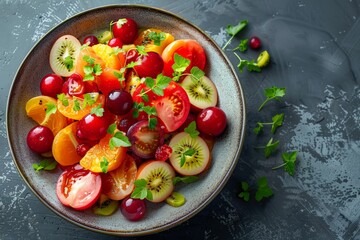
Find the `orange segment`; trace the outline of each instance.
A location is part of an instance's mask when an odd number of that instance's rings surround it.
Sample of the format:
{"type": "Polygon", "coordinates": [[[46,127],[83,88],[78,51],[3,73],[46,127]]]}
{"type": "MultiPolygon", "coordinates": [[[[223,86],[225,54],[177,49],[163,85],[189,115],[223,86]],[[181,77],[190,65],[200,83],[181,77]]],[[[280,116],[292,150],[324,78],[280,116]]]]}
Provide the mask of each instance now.
{"type": "Polygon", "coordinates": [[[67,125],[67,121],[65,117],[58,111],[54,112],[56,113],[46,115],[46,110],[50,104],[51,105],[57,106],[57,101],[53,98],[46,96],[38,96],[32,98],[27,101],[25,109],[28,116],[41,125],[50,128],[54,134],[54,136],[63,128],[67,125]]]}
{"type": "Polygon", "coordinates": [[[135,45],[144,45],[145,47],[145,51],[148,52],[156,52],[161,55],[166,46],[170,44],[170,43],[174,41],[174,37],[170,34],[169,33],[165,33],[165,39],[160,42],[160,46],[154,44],[154,41],[149,38],[149,33],[154,32],[158,33],[162,32],[161,30],[153,28],[149,28],[141,32],[137,38],[134,42],[135,45]]]}
{"type": "Polygon", "coordinates": [[[64,166],[68,166],[77,163],[81,160],[81,157],[77,154],[76,149],[76,148],[79,144],[77,139],[76,136],[77,122],[75,122],[63,128],[63,129],[55,136],[52,147],[52,152],[53,156],[58,163],[64,166]]]}
{"type": "Polygon", "coordinates": [[[97,173],[103,172],[100,165],[102,161],[103,163],[105,158],[108,163],[107,171],[109,172],[118,168],[126,157],[127,147],[116,147],[112,149],[110,147],[109,142],[112,136],[111,134],[107,134],[104,138],[102,138],[98,144],[89,149],[85,156],[80,160],[80,165],[84,168],[89,170],[93,172],[99,172],[97,173]]]}
{"type": "Polygon", "coordinates": [[[84,99],[78,97],[72,96],[67,96],[68,101],[68,105],[66,106],[64,105],[62,101],[58,99],[57,102],[57,108],[60,113],[66,117],[71,119],[78,120],[79,120],[91,112],[91,109],[99,105],[103,106],[105,101],[105,97],[101,94],[96,93],[92,93],[93,99],[97,101],[91,105],[86,104],[85,108],[84,106],[84,99]],[[76,107],[77,104],[80,107],[79,111],[76,107]]]}
{"type": "Polygon", "coordinates": [[[119,69],[122,67],[123,67],[125,60],[125,56],[124,58],[120,60],[118,55],[123,56],[125,55],[123,53],[115,54],[114,53],[114,49],[111,47],[105,44],[97,44],[93,46],[92,47],[92,48],[97,56],[101,58],[105,63],[105,66],[109,68],[118,69],[119,69]]]}
{"type": "Polygon", "coordinates": [[[93,59],[94,59],[94,64],[99,64],[101,67],[101,69],[104,69],[106,64],[105,63],[95,52],[92,47],[85,47],[80,51],[79,56],[77,61],[76,66],[75,72],[79,74],[83,77],[85,76],[84,67],[89,65],[89,63],[88,62],[84,60],[84,56],[87,56],[93,59]]]}

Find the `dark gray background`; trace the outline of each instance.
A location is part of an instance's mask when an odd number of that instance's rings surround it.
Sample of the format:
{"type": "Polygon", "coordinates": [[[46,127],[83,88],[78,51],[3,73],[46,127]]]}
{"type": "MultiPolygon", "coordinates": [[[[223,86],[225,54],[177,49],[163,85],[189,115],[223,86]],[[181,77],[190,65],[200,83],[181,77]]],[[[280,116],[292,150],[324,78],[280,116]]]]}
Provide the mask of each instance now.
{"type": "MultiPolygon", "coordinates": [[[[7,97],[12,80],[22,60],[30,49],[44,34],[63,20],[79,12],[98,6],[115,3],[139,3],[163,8],[179,15],[205,30],[219,45],[223,45],[228,38],[224,27],[244,19],[249,20],[249,25],[232,43],[228,49],[234,48],[240,39],[256,35],[262,39],[264,49],[268,50],[272,57],[271,65],[259,73],[238,73],[246,97],[248,119],[245,145],[237,166],[227,185],[214,201],[192,219],[170,230],[154,235],[134,239],[360,239],[360,96],[359,81],[360,67],[360,1],[356,0],[240,0],[122,1],[83,1],[0,0],[0,146],[0,239],[120,239],[113,236],[104,235],[85,230],[63,220],[48,209],[34,196],[18,173],[12,159],[7,142],[5,118],[7,97]],[[258,177],[266,176],[275,193],[272,198],[260,203],[252,200],[247,204],[237,197],[241,181],[248,181],[253,188],[258,177]],[[257,121],[266,121],[279,112],[285,112],[285,123],[273,137],[267,130],[260,138],[251,133],[257,121]],[[261,113],[257,112],[257,108],[264,99],[262,92],[264,88],[275,85],[288,88],[284,103],[271,103],[261,113]],[[281,163],[281,152],[299,150],[297,170],[293,178],[282,170],[272,171],[272,167],[281,163]],[[280,140],[280,150],[267,160],[261,152],[254,150],[253,146],[266,143],[270,137],[280,140]]],[[[249,51],[241,56],[247,59],[255,58],[259,51],[249,51]]],[[[226,53],[235,67],[238,61],[229,49],[226,53]]]]}

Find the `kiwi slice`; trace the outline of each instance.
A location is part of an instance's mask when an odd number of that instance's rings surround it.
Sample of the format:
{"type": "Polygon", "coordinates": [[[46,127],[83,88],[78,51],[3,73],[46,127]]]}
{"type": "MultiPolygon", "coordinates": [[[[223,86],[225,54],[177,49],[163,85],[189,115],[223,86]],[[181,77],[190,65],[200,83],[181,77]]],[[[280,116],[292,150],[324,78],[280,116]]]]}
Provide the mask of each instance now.
{"type": "Polygon", "coordinates": [[[192,110],[198,111],[204,109],[208,107],[216,106],[218,98],[217,90],[214,84],[208,77],[204,76],[198,79],[190,75],[185,77],[181,84],[181,85],[186,91],[190,101],[192,110]]]}
{"type": "Polygon", "coordinates": [[[152,192],[152,198],[151,202],[161,202],[170,196],[174,189],[173,178],[175,177],[175,173],[172,167],[167,162],[155,160],[151,160],[153,161],[148,161],[139,166],[138,172],[137,179],[145,179],[147,183],[146,188],[152,192]]]}
{"type": "Polygon", "coordinates": [[[50,66],[54,73],[64,77],[67,77],[74,73],[77,60],[80,50],[81,44],[77,38],[71,35],[64,35],[56,40],[51,49],[49,58],[50,66]]]}
{"type": "Polygon", "coordinates": [[[98,35],[97,37],[99,41],[99,43],[103,44],[107,44],[108,41],[113,38],[113,35],[111,31],[107,30],[103,32],[98,35]]]}
{"type": "Polygon", "coordinates": [[[186,200],[184,196],[180,193],[176,192],[173,192],[166,200],[167,204],[168,204],[174,207],[179,207],[185,204],[186,200]]]}
{"type": "Polygon", "coordinates": [[[92,209],[95,214],[105,216],[111,215],[113,213],[118,209],[118,201],[112,200],[105,195],[106,194],[101,194],[100,197],[97,202],[92,209]]]}
{"type": "Polygon", "coordinates": [[[175,135],[170,141],[169,145],[173,151],[170,157],[170,162],[173,167],[175,171],[182,175],[188,176],[195,175],[199,174],[205,170],[210,160],[210,151],[206,142],[202,138],[198,136],[194,138],[187,133],[182,132],[175,135]]]}
{"type": "Polygon", "coordinates": [[[269,61],[270,61],[270,57],[269,53],[265,50],[266,51],[262,51],[259,55],[257,59],[257,65],[262,68],[262,67],[266,67],[264,66],[268,65],[269,61]]]}

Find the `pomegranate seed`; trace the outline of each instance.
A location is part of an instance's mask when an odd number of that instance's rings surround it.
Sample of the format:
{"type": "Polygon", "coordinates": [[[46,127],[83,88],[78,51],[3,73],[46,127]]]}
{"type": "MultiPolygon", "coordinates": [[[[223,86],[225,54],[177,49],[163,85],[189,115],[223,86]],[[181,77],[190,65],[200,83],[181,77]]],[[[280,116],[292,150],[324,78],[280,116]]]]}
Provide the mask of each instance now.
{"type": "Polygon", "coordinates": [[[172,152],[172,148],[168,145],[167,144],[163,144],[163,145],[158,147],[156,151],[155,156],[156,159],[161,161],[165,161],[170,157],[172,152]]]}

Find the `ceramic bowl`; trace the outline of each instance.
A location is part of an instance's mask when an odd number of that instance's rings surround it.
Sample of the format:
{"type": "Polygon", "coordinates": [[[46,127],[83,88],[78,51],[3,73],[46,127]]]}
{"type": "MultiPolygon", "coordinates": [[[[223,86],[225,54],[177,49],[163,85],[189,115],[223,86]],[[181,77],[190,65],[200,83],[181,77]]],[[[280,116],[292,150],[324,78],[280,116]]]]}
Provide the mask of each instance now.
{"type": "Polygon", "coordinates": [[[244,139],[245,117],[245,105],[243,92],[236,74],[231,64],[219,47],[204,31],[180,17],[167,11],[151,7],[139,5],[112,5],[89,10],[81,13],[66,20],[47,33],[32,49],[21,64],[15,77],[9,95],[7,110],[7,127],[9,143],[14,161],[20,174],[34,193],[44,204],[61,217],[81,227],[91,230],[108,234],[124,236],[144,235],[161,231],[175,226],[190,218],[200,211],[217,196],[231,175],[237,163],[244,139]],[[206,52],[208,61],[205,73],[216,83],[219,95],[219,105],[227,114],[228,127],[225,132],[217,141],[213,150],[212,166],[205,174],[201,175],[200,180],[192,184],[176,186],[177,190],[181,192],[187,199],[186,204],[178,208],[171,207],[165,203],[155,204],[147,204],[147,214],[143,220],[136,222],[131,222],[125,219],[119,211],[110,216],[104,217],[93,214],[91,210],[81,211],[76,211],[63,206],[56,197],[55,186],[61,170],[35,172],[32,167],[32,163],[38,163],[42,158],[28,149],[26,142],[26,135],[31,128],[37,124],[26,116],[25,105],[30,98],[41,94],[39,88],[40,79],[46,74],[52,72],[48,60],[50,49],[57,38],[66,34],[74,35],[81,40],[86,36],[100,29],[106,29],[112,20],[116,20],[125,17],[134,18],[141,28],[154,27],[173,34],[176,39],[186,38],[195,39],[203,46],[206,52]]]}

